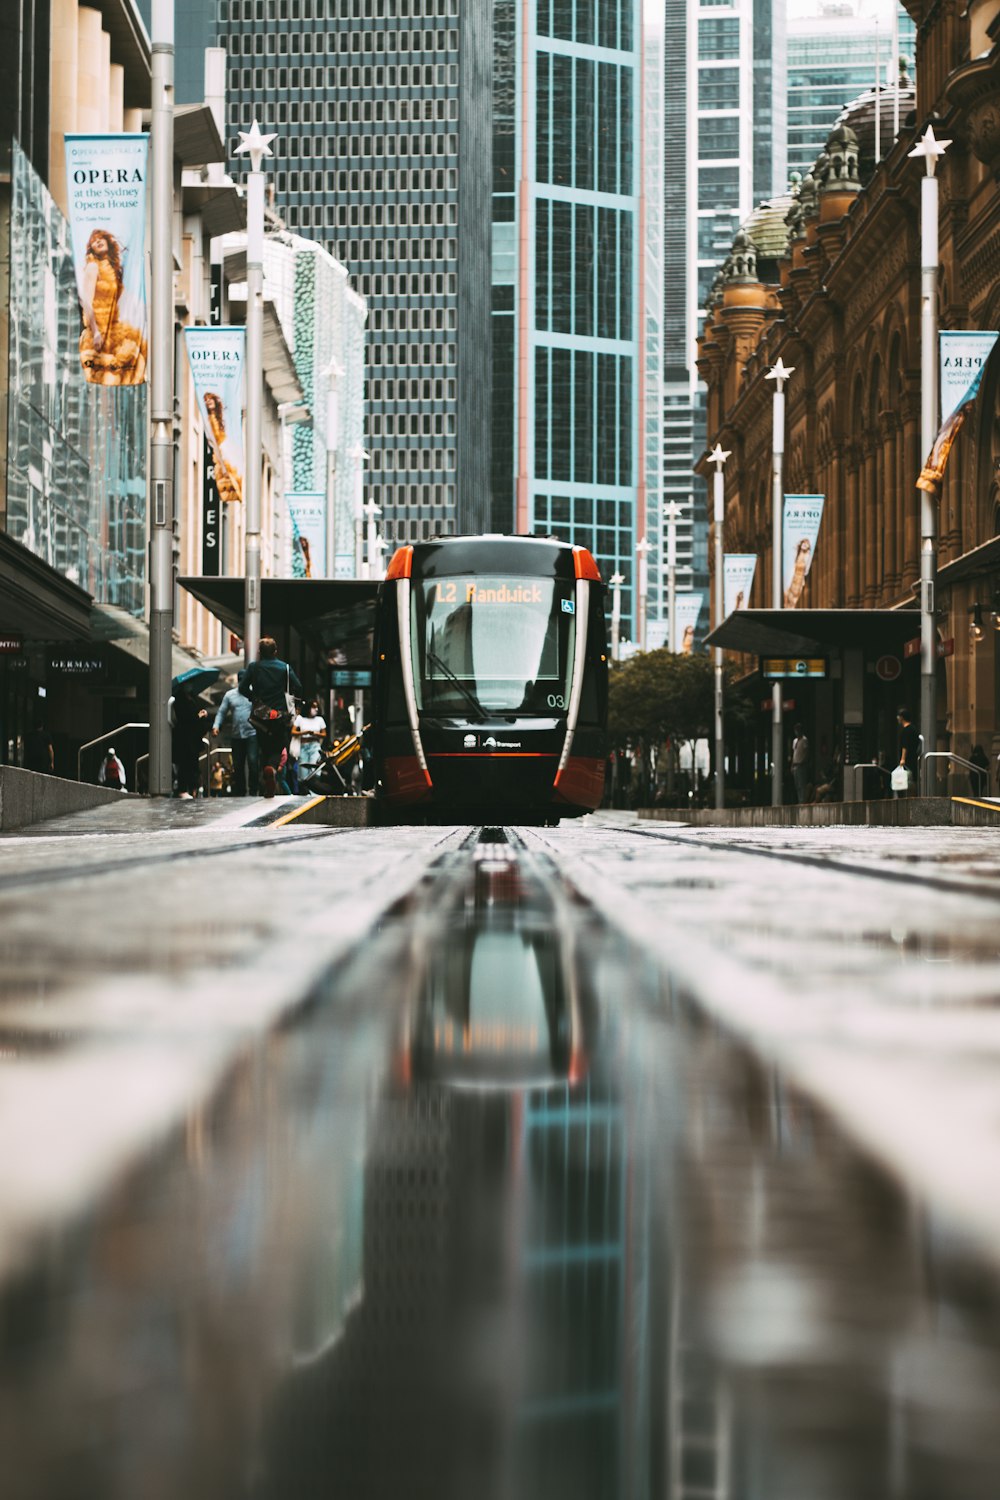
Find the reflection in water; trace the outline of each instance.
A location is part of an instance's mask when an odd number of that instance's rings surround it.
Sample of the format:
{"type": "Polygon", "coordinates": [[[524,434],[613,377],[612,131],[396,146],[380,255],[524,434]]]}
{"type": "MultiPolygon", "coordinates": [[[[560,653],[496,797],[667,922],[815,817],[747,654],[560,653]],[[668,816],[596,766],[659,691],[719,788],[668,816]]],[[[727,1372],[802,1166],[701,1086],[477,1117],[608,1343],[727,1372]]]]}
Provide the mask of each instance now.
{"type": "Polygon", "coordinates": [[[985,1500],[999,1493],[1000,1282],[884,1182],[807,1106],[705,1024],[653,967],[604,930],[591,912],[554,898],[530,860],[496,843],[443,862],[430,886],[289,1026],[243,1062],[216,1106],[71,1236],[42,1248],[32,1274],[0,1298],[0,1496],[108,1500],[433,1496],[437,1500],[696,1500],[985,1500]]]}

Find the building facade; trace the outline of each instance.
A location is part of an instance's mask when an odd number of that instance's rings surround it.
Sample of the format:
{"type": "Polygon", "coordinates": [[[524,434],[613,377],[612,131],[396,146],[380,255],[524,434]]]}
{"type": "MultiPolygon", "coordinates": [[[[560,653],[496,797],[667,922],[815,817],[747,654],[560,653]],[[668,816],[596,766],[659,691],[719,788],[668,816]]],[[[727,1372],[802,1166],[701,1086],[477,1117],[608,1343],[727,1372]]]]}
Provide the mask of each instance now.
{"type": "Polygon", "coordinates": [[[638,631],[640,607],[636,585],[637,545],[646,536],[648,514],[658,506],[658,455],[650,466],[644,437],[648,380],[659,382],[658,305],[645,312],[643,176],[662,148],[643,134],[645,32],[643,6],[636,0],[617,0],[598,9],[585,3],[543,3],[533,7],[500,0],[495,9],[493,235],[493,507],[496,526],[564,537],[592,549],[605,575],[624,574],[622,618],[638,631]],[[646,333],[652,334],[653,372],[647,376],[646,333]]]}
{"type": "MultiPolygon", "coordinates": [[[[274,207],[288,229],[322,245],[347,267],[369,308],[366,496],[380,506],[382,528],[390,542],[486,528],[489,518],[489,201],[491,38],[489,6],[447,0],[298,0],[204,0],[214,10],[216,43],[228,53],[227,122],[232,142],[256,115],[277,137],[269,173],[274,207]]],[[[190,71],[182,55],[178,72],[190,71]]]]}
{"type": "MultiPolygon", "coordinates": [[[[920,469],[920,184],[923,168],[907,156],[929,119],[947,119],[948,152],[938,167],[941,196],[941,328],[990,329],[1000,326],[1000,202],[995,174],[1000,161],[993,121],[1000,99],[1000,52],[989,29],[1000,30],[1000,5],[983,3],[964,15],[915,3],[907,7],[917,28],[917,95],[903,97],[901,135],[876,164],[872,95],[847,110],[788,211],[783,250],[763,276],[746,236],[733,248],[700,344],[700,366],[709,390],[709,440],[733,452],[726,469],[725,549],[758,553],[754,607],[768,605],[771,568],[771,388],[764,376],[779,357],[795,369],[787,397],[786,492],[825,494],[825,508],[797,628],[831,664],[825,681],[796,685],[794,698],[814,743],[842,753],[845,768],[873,758],[891,766],[898,753],[894,712],[901,701],[915,708],[919,691],[918,619],[915,608],[920,561],[919,496],[914,484],[920,469]],[[825,610],[846,610],[836,621],[819,617],[825,610]]],[[[950,459],[938,505],[938,749],[966,756],[979,743],[996,763],[999,659],[993,616],[1000,620],[1000,487],[998,481],[1000,374],[995,360],[950,459]]],[[[723,644],[743,650],[748,692],[755,705],[765,684],[756,674],[763,638],[752,629],[752,612],[722,625],[723,644]]],[[[768,710],[762,708],[754,765],[745,767],[748,786],[760,771],[769,730],[768,710]]],[[[882,95],[881,137],[891,141],[892,99],[882,95]]],[[[846,794],[876,791],[847,774],[846,794]]],[[[949,785],[967,792],[970,786],[959,767],[949,785]]]]}
{"type": "Polygon", "coordinates": [[[787,182],[784,149],[786,81],[784,7],[779,0],[726,0],[722,5],[665,0],[665,148],[663,502],[680,508],[677,523],[678,588],[706,590],[708,581],[707,529],[704,518],[705,485],[695,466],[705,442],[705,406],[695,361],[696,342],[712,282],[736,229],[759,198],[782,192],[787,182]]]}

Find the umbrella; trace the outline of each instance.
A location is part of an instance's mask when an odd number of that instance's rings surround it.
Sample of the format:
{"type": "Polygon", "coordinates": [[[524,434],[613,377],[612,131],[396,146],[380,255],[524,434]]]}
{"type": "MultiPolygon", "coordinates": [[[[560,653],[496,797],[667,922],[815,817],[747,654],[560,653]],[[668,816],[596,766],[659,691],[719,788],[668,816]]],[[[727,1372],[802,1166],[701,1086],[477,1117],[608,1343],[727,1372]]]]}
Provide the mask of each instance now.
{"type": "Polygon", "coordinates": [[[214,667],[196,667],[184,672],[173,678],[172,683],[172,689],[175,694],[182,690],[200,694],[217,681],[221,674],[219,669],[214,667]]]}

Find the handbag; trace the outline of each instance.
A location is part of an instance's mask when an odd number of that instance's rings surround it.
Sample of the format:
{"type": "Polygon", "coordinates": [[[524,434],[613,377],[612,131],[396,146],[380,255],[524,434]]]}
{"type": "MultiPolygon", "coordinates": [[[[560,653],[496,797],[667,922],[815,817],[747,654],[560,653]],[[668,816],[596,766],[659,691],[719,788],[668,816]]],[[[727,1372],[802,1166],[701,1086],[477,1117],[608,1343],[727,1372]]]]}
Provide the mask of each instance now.
{"type": "MultiPolygon", "coordinates": [[[[252,704],[248,720],[255,730],[273,733],[279,730],[285,732],[291,728],[295,712],[290,706],[284,711],[272,708],[255,700],[252,704]]],[[[290,686],[290,667],[286,666],[286,703],[293,702],[290,686]]]]}

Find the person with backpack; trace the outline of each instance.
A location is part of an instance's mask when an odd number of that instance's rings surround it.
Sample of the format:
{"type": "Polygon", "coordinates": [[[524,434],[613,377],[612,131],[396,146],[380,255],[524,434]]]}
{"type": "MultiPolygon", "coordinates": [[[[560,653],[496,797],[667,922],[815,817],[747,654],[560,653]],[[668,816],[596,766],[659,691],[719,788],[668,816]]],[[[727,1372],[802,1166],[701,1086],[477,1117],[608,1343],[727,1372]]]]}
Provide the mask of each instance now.
{"type": "Polygon", "coordinates": [[[288,751],[295,712],[295,698],[303,696],[303,687],[296,673],[278,655],[276,641],[268,636],[260,639],[258,659],[249,666],[243,678],[242,691],[251,702],[250,722],[257,733],[264,796],[270,798],[275,795],[277,776],[283,753],[288,751]]]}
{"type": "Polygon", "coordinates": [[[122,762],[117,756],[114,747],[109,747],[105,757],[102,761],[98,774],[98,784],[114,790],[125,792],[126,788],[126,777],[125,768],[122,762]]]}

